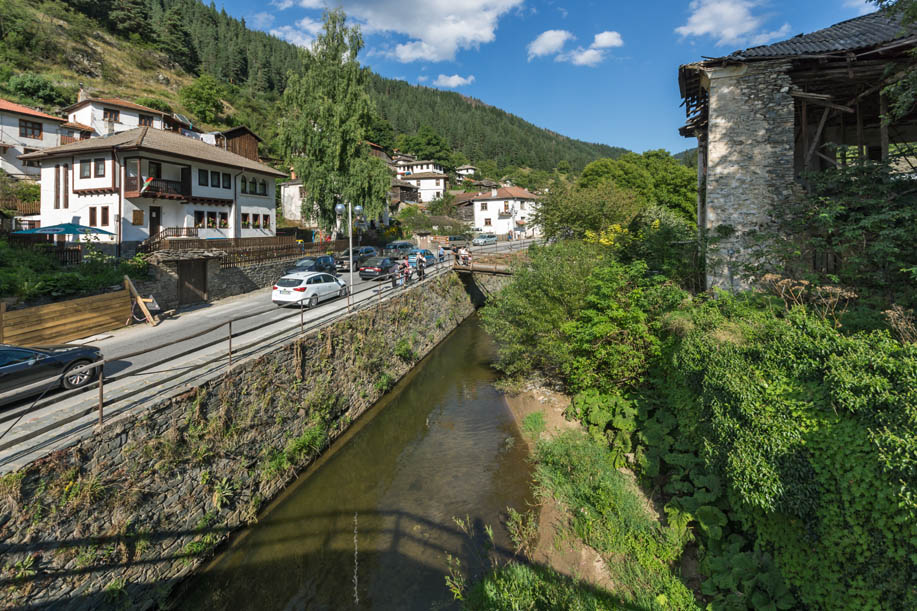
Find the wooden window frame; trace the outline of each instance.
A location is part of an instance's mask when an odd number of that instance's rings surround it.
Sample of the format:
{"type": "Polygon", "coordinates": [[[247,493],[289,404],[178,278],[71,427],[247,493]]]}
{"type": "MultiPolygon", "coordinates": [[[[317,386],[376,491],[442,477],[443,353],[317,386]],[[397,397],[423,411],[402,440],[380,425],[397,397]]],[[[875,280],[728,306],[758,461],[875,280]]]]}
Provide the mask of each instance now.
{"type": "Polygon", "coordinates": [[[105,163],[107,159],[101,158],[95,158],[93,161],[93,174],[94,178],[100,178],[105,177],[106,173],[105,163]],[[101,172],[99,171],[101,167],[101,172]]]}
{"type": "Polygon", "coordinates": [[[93,159],[81,159],[79,163],[80,163],[80,179],[92,179],[93,159]]]}
{"type": "Polygon", "coordinates": [[[140,209],[132,210],[132,225],[137,226],[144,226],[144,210],[140,209]]]}
{"type": "Polygon", "coordinates": [[[219,212],[217,218],[218,228],[223,229],[228,229],[229,227],[228,212],[219,212]]]}
{"type": "Polygon", "coordinates": [[[69,181],[69,164],[65,163],[62,167],[62,183],[63,189],[62,206],[65,210],[69,208],[69,194],[70,190],[68,185],[69,181]]]}
{"type": "Polygon", "coordinates": [[[101,222],[100,226],[105,227],[109,226],[110,223],[109,208],[108,206],[101,206],[100,209],[100,220],[101,222]]]}
{"type": "Polygon", "coordinates": [[[487,211],[488,209],[487,202],[481,202],[480,205],[480,211],[487,211]]]}
{"type": "Polygon", "coordinates": [[[218,227],[217,212],[215,211],[206,211],[206,227],[209,229],[213,228],[214,229],[218,227]],[[212,220],[212,225],[210,224],[212,220]]]}
{"type": "Polygon", "coordinates": [[[484,221],[484,225],[485,227],[489,227],[492,226],[492,219],[490,218],[485,218],[484,221]]]}
{"type": "Polygon", "coordinates": [[[89,212],[89,220],[88,225],[92,227],[98,227],[97,208],[94,206],[88,208],[89,212]]]}
{"type": "Polygon", "coordinates": [[[259,195],[266,196],[267,192],[266,181],[262,179],[259,183],[259,195]]]}
{"type": "Polygon", "coordinates": [[[202,210],[194,210],[194,228],[205,228],[206,224],[206,213],[202,210]]]}
{"type": "Polygon", "coordinates": [[[60,190],[61,185],[60,172],[60,164],[54,166],[54,209],[60,209],[60,190]]]}
{"type": "Polygon", "coordinates": [[[262,228],[270,230],[271,226],[271,218],[270,214],[263,214],[262,217],[262,228]]]}
{"type": "Polygon", "coordinates": [[[107,108],[103,108],[103,121],[109,121],[113,122],[120,123],[120,111],[116,109],[107,108]]]}
{"type": "Polygon", "coordinates": [[[138,120],[140,126],[146,126],[151,127],[153,126],[154,118],[152,115],[144,114],[139,114],[138,120]]]}
{"type": "Polygon", "coordinates": [[[43,123],[23,119],[19,119],[19,137],[39,140],[43,140],[43,123]]]}
{"type": "Polygon", "coordinates": [[[250,220],[250,214],[248,213],[241,213],[241,219],[240,223],[242,228],[250,228],[251,223],[250,220]]]}

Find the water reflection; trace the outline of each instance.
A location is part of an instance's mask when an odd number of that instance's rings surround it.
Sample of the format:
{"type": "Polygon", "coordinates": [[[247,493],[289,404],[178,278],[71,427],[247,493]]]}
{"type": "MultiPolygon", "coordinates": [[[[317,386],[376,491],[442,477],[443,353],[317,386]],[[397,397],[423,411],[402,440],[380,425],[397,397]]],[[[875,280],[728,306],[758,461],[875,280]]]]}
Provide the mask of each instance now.
{"type": "Polygon", "coordinates": [[[416,372],[391,393],[386,405],[379,405],[353,428],[320,465],[301,480],[225,553],[192,583],[180,606],[189,609],[412,609],[453,608],[451,597],[445,587],[446,551],[460,558],[464,566],[475,565],[475,546],[453,521],[454,516],[470,518],[475,539],[482,539],[485,525],[493,525],[499,554],[508,556],[509,543],[499,521],[508,504],[522,510],[527,498],[529,474],[523,444],[500,393],[493,388],[494,374],[489,367],[494,347],[475,319],[470,320],[435,350],[416,372]],[[355,533],[358,552],[355,559],[355,533]]]}

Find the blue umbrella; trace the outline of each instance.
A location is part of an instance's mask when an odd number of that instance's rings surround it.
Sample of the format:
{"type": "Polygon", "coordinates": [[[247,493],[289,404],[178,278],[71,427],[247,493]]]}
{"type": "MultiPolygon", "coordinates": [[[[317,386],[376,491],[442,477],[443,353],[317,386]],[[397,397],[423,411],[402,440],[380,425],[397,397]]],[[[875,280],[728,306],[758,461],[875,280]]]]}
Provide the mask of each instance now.
{"type": "Polygon", "coordinates": [[[86,226],[74,223],[64,223],[56,225],[25,230],[14,231],[13,234],[28,235],[84,235],[89,234],[114,235],[114,233],[94,227],[86,226]]]}

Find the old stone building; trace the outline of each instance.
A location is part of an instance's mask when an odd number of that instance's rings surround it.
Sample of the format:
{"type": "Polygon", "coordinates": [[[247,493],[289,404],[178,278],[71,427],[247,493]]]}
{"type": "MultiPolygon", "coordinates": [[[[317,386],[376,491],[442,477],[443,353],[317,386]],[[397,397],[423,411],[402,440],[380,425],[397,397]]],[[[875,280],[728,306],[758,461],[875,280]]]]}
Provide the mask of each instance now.
{"type": "Polygon", "coordinates": [[[741,270],[752,256],[746,238],[750,232],[767,225],[788,201],[803,194],[805,173],[861,159],[887,159],[891,146],[917,142],[917,113],[913,112],[889,126],[881,122],[888,105],[883,89],[915,68],[913,54],[917,33],[880,11],[780,42],[735,52],[731,55],[680,66],[679,83],[688,121],[679,131],[683,136],[698,138],[698,223],[702,237],[713,240],[707,251],[707,286],[740,291],[750,283],[741,270]]]}

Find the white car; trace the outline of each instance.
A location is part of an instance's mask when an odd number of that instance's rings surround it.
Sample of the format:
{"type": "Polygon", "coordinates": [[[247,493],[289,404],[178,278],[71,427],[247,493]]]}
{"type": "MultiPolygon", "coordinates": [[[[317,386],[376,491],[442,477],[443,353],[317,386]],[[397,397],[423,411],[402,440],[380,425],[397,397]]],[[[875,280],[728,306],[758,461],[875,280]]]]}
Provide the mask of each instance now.
{"type": "Polygon", "coordinates": [[[488,234],[482,234],[477,237],[472,241],[472,245],[477,246],[482,246],[497,243],[497,238],[495,234],[490,233],[488,234]]]}
{"type": "Polygon", "coordinates": [[[275,305],[282,306],[296,304],[302,304],[314,308],[322,301],[339,297],[346,297],[348,290],[345,281],[330,274],[319,272],[296,272],[284,276],[277,281],[272,288],[272,300],[275,305]]]}

